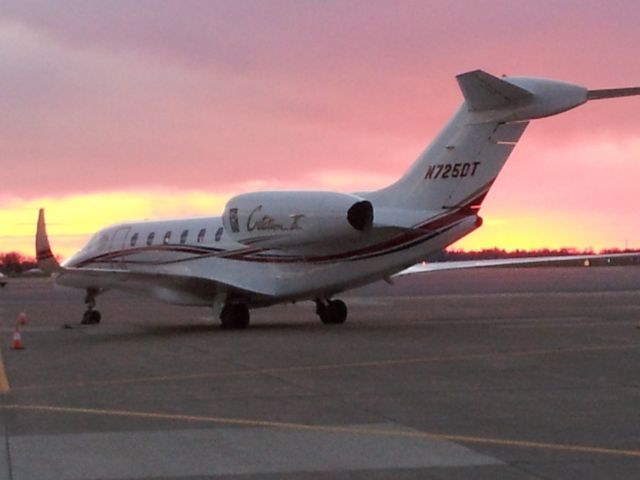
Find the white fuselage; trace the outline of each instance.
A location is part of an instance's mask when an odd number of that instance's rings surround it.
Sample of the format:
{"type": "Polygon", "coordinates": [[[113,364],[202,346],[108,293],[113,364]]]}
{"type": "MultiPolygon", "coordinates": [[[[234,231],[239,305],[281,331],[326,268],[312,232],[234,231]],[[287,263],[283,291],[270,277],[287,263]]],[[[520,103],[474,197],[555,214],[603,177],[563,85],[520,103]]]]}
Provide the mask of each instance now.
{"type": "MultiPolygon", "coordinates": [[[[407,232],[363,232],[361,238],[348,242],[308,245],[297,250],[260,247],[238,243],[224,230],[222,217],[214,217],[121,224],[106,228],[96,233],[84,247],[64,263],[64,267],[76,269],[110,270],[117,269],[134,273],[169,275],[180,278],[192,278],[242,285],[247,290],[261,293],[244,295],[246,301],[253,306],[267,305],[279,302],[326,297],[351,287],[381,279],[419,261],[429,254],[441,249],[477,228],[480,219],[474,215],[468,215],[442,222],[434,229],[428,228],[429,221],[423,222],[427,227],[407,232]]],[[[138,289],[134,278],[126,283],[118,282],[107,286],[146,293],[168,302],[186,305],[211,305],[213,299],[219,292],[217,288],[201,292],[196,288],[170,290],[140,282],[138,289]]],[[[67,276],[63,273],[56,278],[59,284],[77,286],[77,275],[67,276]]]]}

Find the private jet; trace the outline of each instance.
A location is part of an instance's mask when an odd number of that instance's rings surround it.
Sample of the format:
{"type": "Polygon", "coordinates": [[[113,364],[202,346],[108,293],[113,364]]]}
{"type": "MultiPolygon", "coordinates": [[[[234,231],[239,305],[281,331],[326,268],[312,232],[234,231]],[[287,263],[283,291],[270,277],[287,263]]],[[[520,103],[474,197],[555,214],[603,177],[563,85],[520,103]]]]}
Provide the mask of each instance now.
{"type": "MultiPolygon", "coordinates": [[[[228,200],[221,217],[214,217],[122,223],[99,230],[80,250],[61,264],[53,256],[46,230],[44,211],[40,209],[35,242],[39,268],[53,275],[57,284],[84,289],[87,307],[82,323],[100,323],[101,316],[96,307],[96,296],[111,289],[143,294],[172,304],[210,306],[224,328],[239,329],[249,326],[251,309],[287,302],[312,301],[323,324],[344,324],[348,313],[346,304],[335,296],[346,290],[380,280],[392,281],[393,277],[450,268],[475,268],[493,263],[483,262],[419,264],[425,257],[444,248],[481,227],[480,207],[502,168],[531,120],[559,114],[593,100],[638,95],[640,88],[596,90],[550,79],[527,77],[495,77],[479,69],[456,76],[464,101],[434,140],[397,181],[379,190],[354,193],[319,191],[264,191],[240,194],[228,200]]],[[[494,261],[493,265],[516,265],[534,262],[531,258],[494,261]]],[[[565,261],[566,257],[545,259],[553,263],[565,261]]]]}

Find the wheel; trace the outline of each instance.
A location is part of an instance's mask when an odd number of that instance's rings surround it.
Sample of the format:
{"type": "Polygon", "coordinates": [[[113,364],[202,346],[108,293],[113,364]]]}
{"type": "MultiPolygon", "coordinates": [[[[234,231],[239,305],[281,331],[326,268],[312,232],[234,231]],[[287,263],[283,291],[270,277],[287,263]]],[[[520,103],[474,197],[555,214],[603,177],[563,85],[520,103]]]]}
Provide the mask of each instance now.
{"type": "Polygon", "coordinates": [[[97,310],[92,310],[90,316],[92,325],[93,324],[99,324],[101,320],[101,313],[97,310]]]}
{"type": "Polygon", "coordinates": [[[326,324],[341,324],[345,322],[347,317],[348,311],[346,304],[340,300],[332,300],[325,306],[318,308],[318,313],[322,322],[326,324]]]}
{"type": "Polygon", "coordinates": [[[84,312],[83,317],[81,324],[87,325],[92,324],[96,324],[100,323],[101,319],[101,315],[99,311],[95,310],[88,310],[84,312]]]}
{"type": "Polygon", "coordinates": [[[347,317],[348,312],[346,304],[341,300],[333,300],[329,302],[328,307],[333,324],[341,324],[345,322],[347,317]]]}
{"type": "Polygon", "coordinates": [[[248,307],[243,304],[229,304],[224,307],[220,315],[221,325],[223,329],[243,329],[248,327],[250,320],[250,315],[248,307]]]}

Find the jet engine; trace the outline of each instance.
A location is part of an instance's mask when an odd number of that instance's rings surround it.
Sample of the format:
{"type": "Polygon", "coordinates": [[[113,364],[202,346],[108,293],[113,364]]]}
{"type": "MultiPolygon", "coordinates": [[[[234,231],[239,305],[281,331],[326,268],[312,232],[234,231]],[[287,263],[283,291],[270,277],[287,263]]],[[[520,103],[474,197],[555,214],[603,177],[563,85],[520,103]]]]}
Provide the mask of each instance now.
{"type": "Polygon", "coordinates": [[[239,195],[231,199],[226,205],[223,215],[224,227],[232,238],[241,243],[271,248],[300,245],[343,239],[358,238],[370,229],[373,223],[373,207],[370,202],[354,195],[329,192],[293,191],[291,192],[256,192],[239,195]]]}

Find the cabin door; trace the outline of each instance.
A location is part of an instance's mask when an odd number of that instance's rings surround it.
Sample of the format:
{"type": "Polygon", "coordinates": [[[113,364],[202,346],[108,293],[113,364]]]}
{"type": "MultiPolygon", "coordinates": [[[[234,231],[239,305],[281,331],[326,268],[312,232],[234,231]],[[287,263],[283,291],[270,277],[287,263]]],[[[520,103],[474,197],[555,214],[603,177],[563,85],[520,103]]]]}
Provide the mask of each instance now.
{"type": "Polygon", "coordinates": [[[116,230],[111,240],[109,251],[112,255],[111,258],[112,268],[126,268],[124,251],[126,248],[126,241],[129,235],[131,228],[129,227],[123,227],[116,230]]]}

